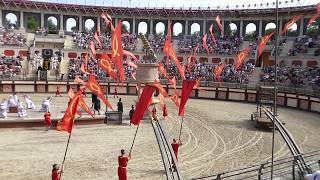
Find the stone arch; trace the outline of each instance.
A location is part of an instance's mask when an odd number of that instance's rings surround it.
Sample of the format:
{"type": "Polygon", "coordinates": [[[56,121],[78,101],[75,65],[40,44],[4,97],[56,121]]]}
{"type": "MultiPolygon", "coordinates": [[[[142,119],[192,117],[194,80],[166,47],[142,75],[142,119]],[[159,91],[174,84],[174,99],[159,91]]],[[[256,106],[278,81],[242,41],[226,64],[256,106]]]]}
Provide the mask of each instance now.
{"type": "Polygon", "coordinates": [[[257,28],[256,24],[252,23],[248,23],[245,27],[245,36],[243,37],[249,37],[247,36],[254,37],[257,35],[257,28]]]}
{"type": "Polygon", "coordinates": [[[131,27],[130,22],[126,21],[122,21],[122,26],[125,26],[126,29],[124,29],[125,32],[129,32],[130,34],[131,30],[131,27]]]}
{"type": "Polygon", "coordinates": [[[199,23],[195,22],[191,24],[190,33],[192,36],[193,34],[199,32],[197,33],[201,33],[201,28],[199,23]]]}
{"type": "Polygon", "coordinates": [[[144,21],[142,21],[138,23],[138,31],[136,32],[141,33],[142,33],[146,35],[148,32],[148,24],[144,21]]]}
{"type": "Polygon", "coordinates": [[[173,29],[173,36],[183,35],[183,27],[182,23],[178,22],[176,22],[175,24],[174,22],[173,29]]]}
{"type": "Polygon", "coordinates": [[[6,28],[10,28],[17,29],[18,27],[18,17],[15,13],[11,12],[9,12],[5,14],[4,19],[3,26],[8,27],[6,28]]]}
{"type": "Polygon", "coordinates": [[[78,24],[76,19],[72,17],[70,17],[66,19],[66,23],[65,28],[66,32],[73,32],[78,30],[77,25],[78,24]]]}
{"type": "Polygon", "coordinates": [[[47,26],[46,26],[48,29],[48,33],[50,34],[54,34],[58,33],[59,21],[57,17],[53,16],[49,16],[46,20],[47,22],[47,26]]]}
{"type": "Polygon", "coordinates": [[[95,30],[95,21],[93,19],[89,18],[85,20],[84,24],[84,28],[85,32],[94,32],[95,30]]]}
{"type": "Polygon", "coordinates": [[[161,34],[165,35],[166,29],[165,24],[162,22],[158,22],[155,27],[155,31],[157,35],[158,34],[163,33],[161,34]]]}

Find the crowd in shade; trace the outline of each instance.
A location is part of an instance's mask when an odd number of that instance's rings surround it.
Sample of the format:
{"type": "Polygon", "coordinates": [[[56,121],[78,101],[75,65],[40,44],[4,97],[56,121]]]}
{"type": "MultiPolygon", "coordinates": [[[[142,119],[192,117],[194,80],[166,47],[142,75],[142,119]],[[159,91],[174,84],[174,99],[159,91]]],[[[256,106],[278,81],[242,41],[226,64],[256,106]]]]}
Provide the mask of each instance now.
{"type": "Polygon", "coordinates": [[[37,28],[35,32],[36,35],[41,35],[46,36],[48,33],[48,29],[43,27],[42,28],[38,27],[37,28]]]}
{"type": "MultiPolygon", "coordinates": [[[[210,35],[208,36],[207,37],[207,44],[209,49],[209,53],[212,54],[226,54],[230,55],[237,54],[239,51],[240,45],[242,44],[243,40],[242,38],[234,37],[221,37],[216,39],[216,43],[215,45],[210,35]]],[[[178,45],[179,51],[177,52],[184,53],[190,53],[198,44],[199,46],[199,53],[207,53],[205,48],[203,46],[202,36],[198,35],[200,34],[196,34],[191,36],[186,36],[180,40],[179,39],[178,45]]]]}
{"type": "Polygon", "coordinates": [[[17,75],[21,73],[21,67],[20,58],[19,56],[14,58],[15,57],[6,57],[3,53],[0,58],[0,77],[5,78],[13,78],[17,75]]]}
{"type": "MultiPolygon", "coordinates": [[[[277,67],[277,74],[278,72],[277,78],[278,76],[277,81],[286,86],[291,86],[300,87],[304,86],[315,87],[320,87],[320,69],[317,67],[302,67],[300,66],[286,67],[282,65],[277,67]]],[[[261,81],[266,82],[273,82],[275,77],[275,70],[274,66],[270,66],[266,68],[265,67],[263,76],[261,77],[261,81]]]]}
{"type": "Polygon", "coordinates": [[[26,39],[22,33],[16,33],[13,29],[9,29],[0,27],[0,45],[3,46],[25,46],[26,39]]]}
{"type": "Polygon", "coordinates": [[[156,53],[158,52],[162,52],[164,45],[165,41],[165,37],[163,36],[156,36],[152,38],[150,36],[149,40],[151,47],[156,53]]]}
{"type": "Polygon", "coordinates": [[[315,47],[315,43],[316,44],[313,39],[313,38],[306,36],[300,36],[302,37],[298,37],[295,39],[293,47],[290,49],[289,50],[288,55],[291,56],[295,56],[299,54],[303,54],[308,53],[308,49],[311,48],[315,47]]]}
{"type": "MultiPolygon", "coordinates": [[[[95,45],[95,48],[98,49],[111,50],[111,41],[112,39],[111,34],[107,33],[101,33],[99,37],[100,39],[101,44],[102,42],[103,47],[100,47],[98,42],[94,37],[94,33],[90,32],[74,32],[73,35],[73,40],[77,47],[77,48],[84,49],[89,49],[90,47],[90,42],[93,41],[95,45]]],[[[130,51],[134,51],[136,49],[137,43],[137,36],[133,34],[125,33],[123,34],[122,35],[122,41],[123,49],[130,51]]]]}

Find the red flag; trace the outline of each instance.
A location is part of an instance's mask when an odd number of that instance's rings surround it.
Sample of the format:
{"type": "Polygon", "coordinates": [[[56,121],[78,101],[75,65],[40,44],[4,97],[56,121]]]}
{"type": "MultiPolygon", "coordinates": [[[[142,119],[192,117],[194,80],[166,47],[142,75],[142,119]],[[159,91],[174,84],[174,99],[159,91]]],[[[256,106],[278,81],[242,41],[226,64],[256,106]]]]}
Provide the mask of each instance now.
{"type": "Polygon", "coordinates": [[[216,40],[214,36],[213,29],[213,24],[212,24],[209,29],[209,31],[211,35],[212,41],[213,41],[215,45],[217,45],[216,40]]]}
{"type": "Polygon", "coordinates": [[[179,108],[180,105],[179,100],[179,95],[178,91],[175,91],[175,94],[169,98],[175,103],[175,105],[179,108]]]}
{"type": "Polygon", "coordinates": [[[75,115],[77,111],[79,100],[79,98],[81,94],[80,90],[71,100],[65,113],[61,121],[58,122],[57,126],[57,130],[60,131],[68,131],[66,132],[71,133],[75,117],[75,115]]]}
{"type": "Polygon", "coordinates": [[[91,73],[89,76],[89,78],[86,84],[86,87],[89,89],[101,99],[109,108],[113,110],[112,106],[111,105],[105,97],[101,87],[100,86],[95,78],[91,73]]]}
{"type": "Polygon", "coordinates": [[[193,52],[193,54],[192,52],[190,56],[189,56],[187,60],[188,61],[187,68],[189,69],[187,69],[190,74],[191,72],[191,65],[194,64],[195,64],[196,55],[199,47],[199,45],[198,43],[193,52]]]}
{"type": "Polygon", "coordinates": [[[141,120],[144,115],[146,109],[156,88],[153,86],[146,85],[144,88],[139,100],[136,107],[137,107],[130,122],[131,123],[135,125],[137,125],[139,124],[141,120]]]}
{"type": "Polygon", "coordinates": [[[203,45],[203,46],[206,50],[209,55],[209,49],[207,43],[207,34],[206,32],[202,39],[203,45]]]}
{"type": "Polygon", "coordinates": [[[101,44],[100,38],[97,32],[95,32],[94,37],[95,39],[98,43],[100,48],[102,49],[103,47],[102,42],[101,44]]]}
{"type": "Polygon", "coordinates": [[[127,55],[131,57],[131,61],[133,58],[134,61],[138,61],[137,57],[132,53],[128,51],[124,50],[123,49],[123,54],[127,55]]]}
{"type": "Polygon", "coordinates": [[[179,61],[174,50],[173,51],[173,46],[172,48],[171,43],[169,43],[166,41],[163,51],[167,56],[171,58],[171,60],[173,60],[178,69],[179,72],[181,77],[183,78],[181,79],[185,79],[185,74],[179,61]]]}
{"type": "Polygon", "coordinates": [[[75,94],[74,93],[73,89],[71,88],[69,88],[67,95],[71,98],[73,98],[75,94]]]}
{"type": "Polygon", "coordinates": [[[216,80],[220,81],[220,78],[222,71],[223,73],[224,65],[223,63],[219,64],[214,70],[214,72],[216,80]]]}
{"type": "Polygon", "coordinates": [[[160,106],[162,110],[163,110],[165,102],[164,104],[164,96],[163,95],[159,93],[158,97],[159,103],[160,106]]]}
{"type": "Polygon", "coordinates": [[[81,65],[80,69],[82,73],[86,74],[90,74],[91,73],[87,72],[84,64],[81,64],[81,65]]]}
{"type": "Polygon", "coordinates": [[[164,88],[162,86],[159,81],[155,80],[154,79],[154,84],[153,85],[158,89],[160,94],[161,94],[165,97],[169,96],[168,95],[168,94],[164,88]]]}
{"type": "Polygon", "coordinates": [[[107,26],[110,24],[111,29],[112,33],[114,31],[114,27],[112,23],[112,19],[110,15],[109,14],[105,14],[103,13],[102,12],[101,17],[104,21],[105,23],[105,27],[107,30],[107,26]]]}
{"type": "Polygon", "coordinates": [[[110,59],[108,55],[105,53],[103,53],[100,59],[100,61],[98,61],[98,66],[102,68],[104,71],[108,73],[110,77],[112,77],[116,82],[117,80],[117,75],[114,71],[110,63],[110,59]]]}
{"type": "Polygon", "coordinates": [[[97,24],[97,33],[99,37],[101,34],[100,23],[99,21],[97,24]]]}
{"type": "Polygon", "coordinates": [[[262,54],[263,51],[267,43],[272,36],[273,36],[274,32],[273,30],[273,32],[261,38],[260,43],[259,41],[258,52],[258,60],[262,54]]]}
{"type": "Polygon", "coordinates": [[[90,49],[92,53],[94,58],[96,58],[96,51],[95,46],[93,41],[91,41],[90,44],[90,49]]]}
{"type": "Polygon", "coordinates": [[[252,48],[248,47],[246,48],[241,52],[237,55],[236,63],[235,66],[235,70],[238,70],[243,63],[245,59],[248,55],[250,53],[251,49],[252,48]]]}
{"type": "Polygon", "coordinates": [[[198,89],[200,86],[200,79],[198,79],[200,78],[196,79],[196,83],[195,84],[194,89],[198,89]]]}
{"type": "Polygon", "coordinates": [[[317,19],[320,15],[318,14],[314,15],[308,22],[307,28],[308,27],[317,20],[317,19]]]}
{"type": "Polygon", "coordinates": [[[77,75],[74,80],[75,83],[82,84],[84,85],[86,83],[77,75]]]}
{"type": "Polygon", "coordinates": [[[90,109],[85,102],[82,95],[80,95],[79,100],[79,107],[89,114],[91,117],[95,117],[94,116],[90,109]]]}
{"type": "Polygon", "coordinates": [[[281,36],[283,36],[289,29],[292,25],[300,19],[301,19],[302,15],[303,14],[300,14],[295,16],[288,22],[287,22],[285,26],[280,35],[281,36]]]}
{"type": "Polygon", "coordinates": [[[184,111],[186,103],[192,91],[194,86],[196,83],[196,81],[184,80],[183,79],[182,91],[181,95],[181,99],[179,109],[179,116],[184,116],[184,111]]]}
{"type": "Polygon", "coordinates": [[[139,68],[137,66],[137,65],[130,60],[127,60],[127,65],[133,67],[135,69],[139,68]]]}
{"type": "Polygon", "coordinates": [[[221,32],[221,35],[224,36],[224,32],[221,22],[220,16],[218,15],[215,20],[216,20],[218,26],[221,32]]]}
{"type": "Polygon", "coordinates": [[[116,26],[115,30],[112,34],[112,58],[115,62],[115,64],[117,68],[119,73],[120,79],[121,82],[125,81],[125,75],[123,65],[123,54],[122,41],[121,32],[122,24],[120,20],[117,26],[116,26]]]}
{"type": "Polygon", "coordinates": [[[169,83],[175,90],[176,88],[176,80],[175,76],[171,79],[169,79],[169,83]]]}
{"type": "Polygon", "coordinates": [[[169,79],[169,77],[165,68],[164,67],[162,63],[159,63],[158,66],[158,72],[163,75],[166,79],[169,79]]]}
{"type": "Polygon", "coordinates": [[[171,21],[168,22],[168,26],[166,40],[167,41],[171,43],[172,39],[172,30],[171,21]]]}

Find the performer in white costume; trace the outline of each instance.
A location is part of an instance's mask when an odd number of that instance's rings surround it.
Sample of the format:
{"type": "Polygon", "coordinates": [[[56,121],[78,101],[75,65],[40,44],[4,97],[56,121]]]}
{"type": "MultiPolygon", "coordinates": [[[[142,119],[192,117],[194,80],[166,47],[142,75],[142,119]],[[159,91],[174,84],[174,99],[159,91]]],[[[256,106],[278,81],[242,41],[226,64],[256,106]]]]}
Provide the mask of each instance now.
{"type": "Polygon", "coordinates": [[[0,104],[0,118],[7,118],[7,115],[8,107],[6,99],[3,99],[0,104]]]}
{"type": "Polygon", "coordinates": [[[27,116],[27,113],[24,107],[22,102],[20,102],[18,106],[18,113],[19,117],[22,117],[23,118],[27,116]]]}
{"type": "Polygon", "coordinates": [[[35,109],[36,108],[34,103],[28,95],[24,95],[25,100],[27,104],[27,109],[35,109]]]}
{"type": "Polygon", "coordinates": [[[8,101],[8,107],[17,107],[19,104],[17,99],[17,95],[10,95],[8,101]]]}
{"type": "Polygon", "coordinates": [[[41,106],[40,112],[50,112],[50,108],[51,100],[53,98],[49,97],[47,98],[45,98],[42,103],[42,108],[41,106]]]}

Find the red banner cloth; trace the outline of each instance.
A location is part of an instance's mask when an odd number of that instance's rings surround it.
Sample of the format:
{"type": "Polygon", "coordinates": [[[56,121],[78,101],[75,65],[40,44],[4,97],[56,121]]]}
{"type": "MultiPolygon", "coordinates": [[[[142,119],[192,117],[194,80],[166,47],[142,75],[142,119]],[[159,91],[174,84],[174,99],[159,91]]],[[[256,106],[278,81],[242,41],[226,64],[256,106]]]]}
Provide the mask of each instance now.
{"type": "Polygon", "coordinates": [[[251,48],[249,47],[246,48],[241,51],[243,52],[240,52],[237,56],[237,58],[235,64],[235,70],[238,70],[245,60],[247,56],[248,56],[251,51],[251,48]]]}
{"type": "Polygon", "coordinates": [[[123,54],[122,39],[121,35],[122,23],[120,20],[118,24],[115,29],[115,30],[112,34],[112,58],[114,61],[119,73],[120,79],[121,82],[125,81],[125,76],[123,64],[123,54]]]}
{"type": "Polygon", "coordinates": [[[258,59],[259,59],[263,52],[266,45],[269,40],[274,34],[275,33],[273,30],[273,32],[261,38],[260,43],[259,41],[258,52],[258,59]]]}
{"type": "Polygon", "coordinates": [[[111,60],[110,60],[109,56],[105,53],[103,53],[99,61],[98,62],[98,66],[102,68],[105,72],[107,72],[110,77],[112,77],[116,82],[118,78],[117,79],[117,75],[114,71],[110,63],[111,60]]]}
{"type": "Polygon", "coordinates": [[[179,116],[184,116],[185,108],[185,106],[190,95],[192,91],[194,86],[196,83],[196,81],[184,80],[183,81],[182,90],[180,103],[179,110],[179,116]]]}

